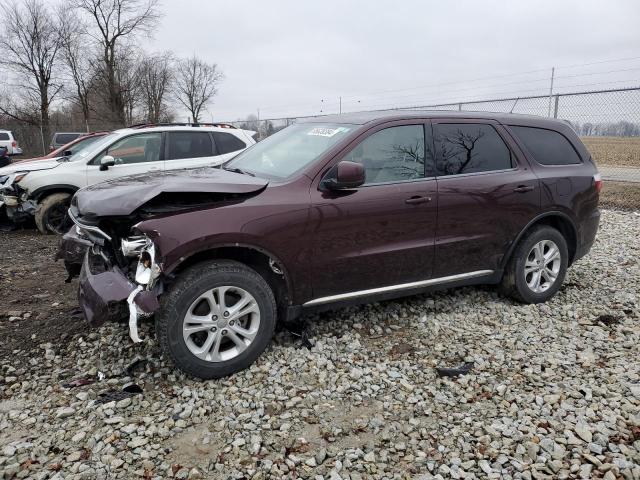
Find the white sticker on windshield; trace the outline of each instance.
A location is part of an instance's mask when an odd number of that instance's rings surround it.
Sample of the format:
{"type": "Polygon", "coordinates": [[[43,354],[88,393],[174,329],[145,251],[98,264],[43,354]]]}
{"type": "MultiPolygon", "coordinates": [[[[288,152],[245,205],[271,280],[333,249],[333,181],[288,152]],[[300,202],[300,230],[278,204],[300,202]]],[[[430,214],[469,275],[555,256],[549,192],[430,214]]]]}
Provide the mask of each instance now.
{"type": "Polygon", "coordinates": [[[315,127],[310,131],[306,134],[308,135],[328,137],[331,137],[339,133],[343,132],[348,131],[348,128],[342,127],[335,128],[315,127]]]}

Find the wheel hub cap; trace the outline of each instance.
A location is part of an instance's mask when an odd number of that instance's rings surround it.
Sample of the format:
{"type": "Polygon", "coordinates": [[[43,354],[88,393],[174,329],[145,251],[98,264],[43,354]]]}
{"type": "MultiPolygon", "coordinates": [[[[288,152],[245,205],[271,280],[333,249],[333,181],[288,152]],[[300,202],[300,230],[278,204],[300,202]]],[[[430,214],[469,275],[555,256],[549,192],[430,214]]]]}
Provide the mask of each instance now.
{"type": "Polygon", "coordinates": [[[530,251],[525,261],[524,272],[525,280],[529,288],[536,293],[542,293],[549,289],[556,281],[560,271],[561,261],[560,251],[557,245],[552,240],[542,240],[534,245],[530,251]]]}
{"type": "Polygon", "coordinates": [[[198,358],[210,362],[221,362],[229,360],[241,354],[253,341],[258,331],[260,323],[260,309],[254,297],[244,289],[233,286],[220,286],[204,292],[194,300],[188,309],[183,320],[183,339],[189,351],[198,358]]]}

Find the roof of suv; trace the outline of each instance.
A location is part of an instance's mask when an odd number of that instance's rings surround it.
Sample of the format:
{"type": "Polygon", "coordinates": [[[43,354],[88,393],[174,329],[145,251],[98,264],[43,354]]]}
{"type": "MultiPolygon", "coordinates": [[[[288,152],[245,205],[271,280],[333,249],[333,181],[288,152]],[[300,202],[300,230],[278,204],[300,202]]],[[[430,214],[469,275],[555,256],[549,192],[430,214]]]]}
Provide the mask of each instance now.
{"type": "Polygon", "coordinates": [[[386,110],[379,111],[358,112],[324,116],[301,119],[301,123],[339,123],[363,125],[369,123],[416,118],[449,118],[493,120],[506,124],[514,125],[551,126],[568,125],[564,121],[540,116],[506,113],[440,110],[386,110]]]}
{"type": "Polygon", "coordinates": [[[154,132],[158,131],[179,130],[189,130],[193,129],[195,131],[222,131],[226,132],[233,131],[239,132],[244,130],[231,126],[227,126],[226,124],[201,124],[197,125],[189,124],[149,124],[147,125],[137,125],[120,129],[114,130],[114,132],[119,133],[137,132],[148,131],[154,132]]]}

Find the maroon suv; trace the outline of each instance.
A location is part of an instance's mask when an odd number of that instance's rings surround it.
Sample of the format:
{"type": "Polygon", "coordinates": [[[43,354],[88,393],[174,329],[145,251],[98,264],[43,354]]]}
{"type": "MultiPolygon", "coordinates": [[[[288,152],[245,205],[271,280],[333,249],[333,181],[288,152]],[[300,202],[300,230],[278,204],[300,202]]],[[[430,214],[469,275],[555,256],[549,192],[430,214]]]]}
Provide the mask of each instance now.
{"type": "Polygon", "coordinates": [[[560,289],[568,266],[590,251],[599,223],[598,197],[602,182],[590,154],[567,123],[543,118],[489,113],[397,111],[321,117],[290,126],[236,156],[220,168],[174,171],[123,178],[85,188],[76,193],[69,211],[77,227],[66,236],[65,249],[70,267],[76,242],[90,246],[80,271],[79,300],[88,321],[93,325],[128,315],[131,338],[138,342],[137,317],[155,313],[156,332],[163,350],[181,370],[200,378],[218,378],[251,365],[269,343],[278,319],[292,321],[309,311],[409,295],[430,290],[472,284],[500,284],[503,291],[521,302],[545,302],[560,289]]]}

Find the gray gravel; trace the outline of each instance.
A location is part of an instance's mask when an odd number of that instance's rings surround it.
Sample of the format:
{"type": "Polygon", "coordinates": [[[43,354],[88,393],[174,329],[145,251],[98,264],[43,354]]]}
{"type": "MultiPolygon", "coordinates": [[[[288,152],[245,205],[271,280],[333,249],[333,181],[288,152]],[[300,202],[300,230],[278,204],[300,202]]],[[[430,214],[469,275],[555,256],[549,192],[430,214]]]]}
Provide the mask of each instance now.
{"type": "Polygon", "coordinates": [[[562,291],[548,304],[523,306],[500,297],[493,288],[470,288],[332,312],[311,319],[312,350],[303,349],[287,332],[280,333],[260,360],[248,370],[222,381],[199,382],[184,377],[159,358],[151,327],[144,324],[145,345],[131,345],[124,326],[113,325],[72,337],[66,344],[42,344],[28,367],[13,368],[11,358],[0,359],[0,478],[315,478],[571,478],[640,479],[640,328],[638,324],[640,280],[640,213],[605,211],[595,248],[571,269],[562,291]],[[99,395],[109,389],[118,390],[134,381],[144,393],[98,405],[99,395]],[[475,364],[469,375],[451,379],[436,377],[434,366],[456,366],[471,360],[475,364]],[[99,364],[108,377],[103,381],[70,389],[63,385],[73,378],[96,376],[99,364]],[[127,378],[122,371],[137,357],[149,359],[127,378]]]}

